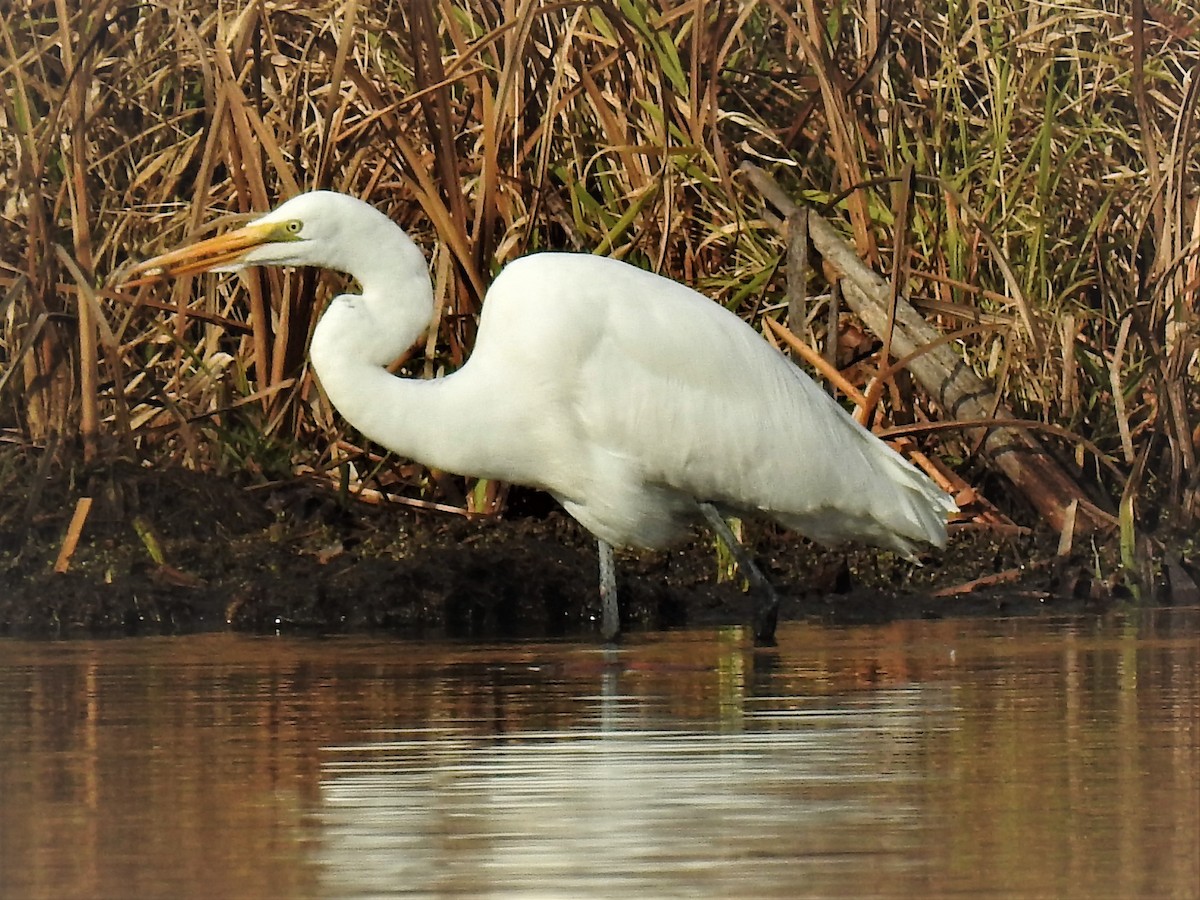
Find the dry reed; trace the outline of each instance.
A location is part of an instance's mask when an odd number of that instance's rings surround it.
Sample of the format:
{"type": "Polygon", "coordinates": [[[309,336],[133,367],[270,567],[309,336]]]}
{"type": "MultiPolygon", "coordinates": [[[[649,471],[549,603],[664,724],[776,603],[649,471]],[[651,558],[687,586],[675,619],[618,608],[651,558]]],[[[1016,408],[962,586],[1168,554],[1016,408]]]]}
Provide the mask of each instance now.
{"type": "MultiPolygon", "coordinates": [[[[502,490],[461,483],[376,453],[347,431],[315,387],[303,360],[308,334],[338,279],[303,271],[201,279],[129,295],[103,285],[122,264],[179,242],[229,214],[245,214],[309,187],[349,191],[384,208],[430,252],[440,313],[424,353],[398,365],[410,375],[452,371],[468,356],[484,288],[504,262],[541,247],[594,251],[627,259],[692,284],[752,321],[785,317],[787,248],[738,170],[746,159],[771,169],[795,197],[838,213],[861,255],[946,332],[960,331],[958,352],[1021,417],[1082,438],[1057,449],[1099,503],[1140,528],[1193,522],[1198,511],[1197,293],[1200,289],[1196,140],[1200,19],[1183,5],[1101,2],[1080,8],[1017,0],[948,4],[693,3],[424,0],[326,5],[67,3],[21,0],[0,22],[0,197],[0,427],[7,442],[60,455],[117,453],[276,478],[340,469],[357,482],[414,499],[489,510],[504,500],[502,490]]],[[[884,426],[937,418],[931,403],[898,382],[888,365],[831,331],[855,331],[814,272],[803,286],[803,336],[857,384],[884,426]]],[[[926,436],[972,480],[974,450],[948,430],[926,436]]]]}

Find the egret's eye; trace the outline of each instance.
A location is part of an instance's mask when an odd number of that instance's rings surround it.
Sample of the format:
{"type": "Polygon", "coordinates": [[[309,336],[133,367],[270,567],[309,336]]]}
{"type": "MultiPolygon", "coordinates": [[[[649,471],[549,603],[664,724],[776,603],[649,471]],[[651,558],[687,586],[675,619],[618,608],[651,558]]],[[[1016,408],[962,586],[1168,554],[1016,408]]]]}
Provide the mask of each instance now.
{"type": "Polygon", "coordinates": [[[291,220],[286,223],[285,228],[288,233],[293,234],[299,234],[304,224],[299,220],[291,220]]]}

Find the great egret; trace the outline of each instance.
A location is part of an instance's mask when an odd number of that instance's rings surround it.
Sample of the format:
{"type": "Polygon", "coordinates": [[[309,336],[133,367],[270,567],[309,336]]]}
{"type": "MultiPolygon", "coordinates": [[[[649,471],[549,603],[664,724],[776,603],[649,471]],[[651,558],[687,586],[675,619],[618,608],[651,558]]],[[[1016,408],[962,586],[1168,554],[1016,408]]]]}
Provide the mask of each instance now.
{"type": "Polygon", "coordinates": [[[682,537],[692,525],[705,521],[724,539],[757,593],[756,638],[772,640],[779,600],[729,531],[722,514],[765,516],[822,543],[857,539],[913,558],[920,542],[945,546],[947,517],[957,509],[951,498],[922,473],[856,422],[809,378],[734,314],[686,286],[617,260],[584,254],[542,252],[513,261],[496,278],[485,298],[472,357],[456,373],[428,381],[395,377],[385,368],[425,332],[433,313],[432,287],[424,255],[401,228],[374,207],[347,195],[319,190],[297,196],[243,228],[145,261],[129,271],[129,285],[191,273],[263,265],[312,265],[351,274],[363,292],[334,297],[312,333],[311,362],[330,401],[361,434],[403,456],[449,472],[542,488],[598,539],[603,637],[611,640],[619,630],[612,546],[660,548],[682,537]]]}

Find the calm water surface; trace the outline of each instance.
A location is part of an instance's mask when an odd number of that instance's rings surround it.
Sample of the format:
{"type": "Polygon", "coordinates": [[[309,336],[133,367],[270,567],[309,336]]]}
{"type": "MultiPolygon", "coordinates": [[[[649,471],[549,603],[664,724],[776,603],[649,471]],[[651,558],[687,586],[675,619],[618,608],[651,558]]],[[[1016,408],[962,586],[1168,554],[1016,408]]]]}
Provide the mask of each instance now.
{"type": "Polygon", "coordinates": [[[0,898],[139,897],[720,897],[1200,897],[1200,610],[1175,608],[1094,619],[952,620],[834,629],[802,624],[781,625],[777,649],[754,650],[740,629],[637,635],[613,651],[582,643],[475,645],[378,639],[255,638],[226,635],[100,642],[0,643],[0,898]]]}

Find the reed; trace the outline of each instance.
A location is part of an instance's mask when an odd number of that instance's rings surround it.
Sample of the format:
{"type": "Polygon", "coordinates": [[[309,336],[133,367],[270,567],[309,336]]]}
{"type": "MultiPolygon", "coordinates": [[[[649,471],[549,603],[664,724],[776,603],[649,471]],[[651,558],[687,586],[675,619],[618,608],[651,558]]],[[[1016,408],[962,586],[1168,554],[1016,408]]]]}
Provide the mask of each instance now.
{"type": "MultiPolygon", "coordinates": [[[[196,467],[250,470],[265,480],[321,471],[424,502],[496,509],[503,489],[461,483],[381,455],[349,432],[322,398],[304,363],[306,338],[338,279],[307,272],[263,272],[123,294],[107,277],[126,263],[308,187],[347,190],[384,208],[429,251],[439,305],[436,332],[399,370],[426,376],[456,369],[469,354],[483,291],[503,263],[538,248],[567,248],[622,257],[694,285],[753,322],[786,317],[786,246],[738,169],[746,159],[770,169],[795,197],[835,211],[861,254],[946,333],[960,331],[958,351],[1018,415],[1085,439],[1056,447],[1098,502],[1143,529],[1194,522],[1198,510],[1196,353],[1200,212],[1195,195],[1200,20],[1182,3],[1058,7],[1018,0],[910,4],[887,20],[876,4],[573,2],[429,0],[280,9],[204,2],[172,6],[18,0],[0,23],[0,184],[4,185],[0,238],[0,423],[6,440],[63,457],[125,454],[196,467]]],[[[939,416],[877,358],[885,337],[850,346],[855,324],[830,304],[820,272],[806,282],[804,338],[841,367],[886,425],[939,416]]],[[[967,480],[981,479],[973,448],[947,429],[926,436],[930,453],[954,459],[967,480]]]]}

